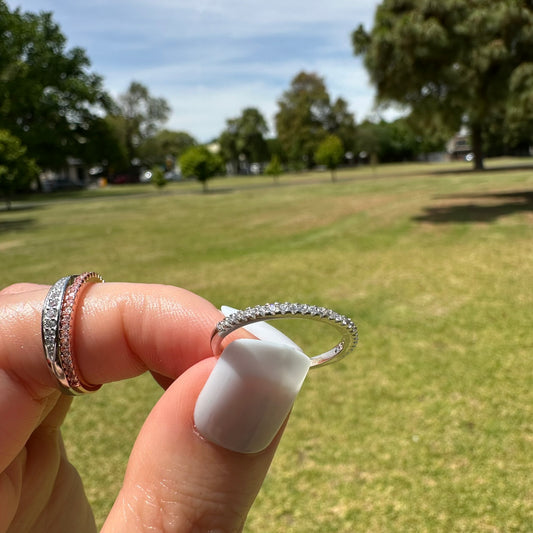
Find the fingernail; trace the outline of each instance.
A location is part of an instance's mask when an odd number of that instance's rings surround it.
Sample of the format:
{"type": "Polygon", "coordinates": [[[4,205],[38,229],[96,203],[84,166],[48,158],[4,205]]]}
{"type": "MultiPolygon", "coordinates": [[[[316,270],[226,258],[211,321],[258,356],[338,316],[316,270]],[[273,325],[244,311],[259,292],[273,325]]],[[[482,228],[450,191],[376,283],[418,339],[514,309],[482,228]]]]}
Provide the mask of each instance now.
{"type": "MultiPolygon", "coordinates": [[[[271,341],[280,344],[287,344],[301,351],[303,351],[295,342],[279,330],[267,322],[261,321],[260,322],[252,323],[247,325],[243,328],[251,333],[259,339],[266,341],[271,341]]],[[[227,306],[221,306],[221,311],[226,317],[240,310],[227,306]]]]}
{"type": "Polygon", "coordinates": [[[222,353],[199,396],[194,410],[194,420],[197,430],[204,438],[224,448],[241,453],[256,453],[266,448],[278,432],[287,416],[302,385],[310,365],[310,359],[294,347],[271,342],[248,339],[239,339],[229,344],[222,353]]]}

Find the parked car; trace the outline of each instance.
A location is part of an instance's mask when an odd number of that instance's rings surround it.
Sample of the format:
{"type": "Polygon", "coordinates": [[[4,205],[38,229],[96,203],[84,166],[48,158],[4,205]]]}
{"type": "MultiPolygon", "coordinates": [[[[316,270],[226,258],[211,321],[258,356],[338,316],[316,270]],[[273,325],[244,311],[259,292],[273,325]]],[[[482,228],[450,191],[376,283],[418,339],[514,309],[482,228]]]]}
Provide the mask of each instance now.
{"type": "Polygon", "coordinates": [[[66,177],[61,177],[47,180],[43,183],[43,188],[45,192],[54,192],[69,191],[80,190],[84,188],[84,185],[78,182],[75,182],[70,179],[66,177]]]}

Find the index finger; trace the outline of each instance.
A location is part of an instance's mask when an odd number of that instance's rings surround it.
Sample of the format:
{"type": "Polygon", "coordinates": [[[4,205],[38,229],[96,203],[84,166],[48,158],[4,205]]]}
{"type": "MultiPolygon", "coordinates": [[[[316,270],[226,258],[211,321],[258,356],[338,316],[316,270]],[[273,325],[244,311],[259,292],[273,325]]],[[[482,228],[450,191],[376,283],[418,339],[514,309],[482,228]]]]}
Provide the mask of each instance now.
{"type": "MultiPolygon", "coordinates": [[[[186,290],[171,286],[117,283],[92,284],[85,292],[74,321],[74,355],[81,374],[86,382],[95,385],[136,376],[148,370],[174,379],[195,362],[211,355],[210,336],[214,326],[222,315],[206,300],[186,290]]],[[[56,384],[47,367],[41,340],[41,310],[48,289],[37,285],[36,290],[2,295],[0,299],[0,369],[16,376],[40,396],[56,384]]]]}

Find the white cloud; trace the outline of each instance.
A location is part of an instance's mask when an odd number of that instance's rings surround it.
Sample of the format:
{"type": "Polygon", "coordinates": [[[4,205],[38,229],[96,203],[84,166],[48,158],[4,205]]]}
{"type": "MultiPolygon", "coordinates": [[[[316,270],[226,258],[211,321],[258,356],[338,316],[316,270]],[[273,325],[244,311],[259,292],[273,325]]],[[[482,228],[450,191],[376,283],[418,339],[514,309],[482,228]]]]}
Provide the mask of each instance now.
{"type": "Polygon", "coordinates": [[[106,86],[114,96],[124,91],[133,79],[146,84],[153,95],[167,98],[174,111],[167,127],[188,131],[203,142],[219,134],[224,127],[226,119],[237,116],[244,107],[258,107],[271,124],[277,105],[277,100],[300,70],[313,71],[324,77],[332,99],[342,96],[360,121],[372,110],[373,90],[359,58],[353,57],[349,35],[359,23],[370,26],[378,0],[272,0],[268,2],[253,0],[95,0],[89,3],[78,3],[67,0],[7,0],[11,6],[20,5],[23,11],[52,11],[62,30],[69,37],[69,46],[81,46],[87,50],[94,71],[103,74],[106,86]]]}

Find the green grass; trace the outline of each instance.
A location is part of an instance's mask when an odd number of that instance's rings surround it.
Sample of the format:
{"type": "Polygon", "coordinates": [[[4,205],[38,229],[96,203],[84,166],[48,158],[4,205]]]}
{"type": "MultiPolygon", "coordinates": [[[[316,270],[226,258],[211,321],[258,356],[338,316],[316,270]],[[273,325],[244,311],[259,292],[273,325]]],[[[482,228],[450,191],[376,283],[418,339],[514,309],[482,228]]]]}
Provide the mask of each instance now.
{"type": "MultiPolygon", "coordinates": [[[[329,306],[352,317],[360,329],[360,345],[353,355],[339,363],[311,373],[297,401],[278,454],[248,520],[246,532],[522,532],[531,531],[533,516],[531,469],[533,462],[532,292],[533,278],[533,169],[521,168],[522,161],[488,161],[493,170],[478,174],[462,163],[439,165],[392,165],[338,172],[339,182],[332,184],[327,173],[282,177],[278,187],[268,178],[230,178],[213,180],[210,194],[202,195],[197,184],[172,184],[160,192],[143,185],[68,195],[51,202],[32,199],[11,212],[0,212],[0,285],[22,280],[51,283],[64,274],[96,269],[108,280],[159,282],[184,286],[220,305],[246,306],[276,300],[293,300],[329,306]]],[[[100,524],[114,498],[136,433],[160,392],[146,375],[138,379],[104,387],[99,393],[76,401],[64,429],[69,455],[81,471],[100,524]]],[[[289,322],[285,327],[310,353],[320,348],[322,330],[289,322]]]]}

